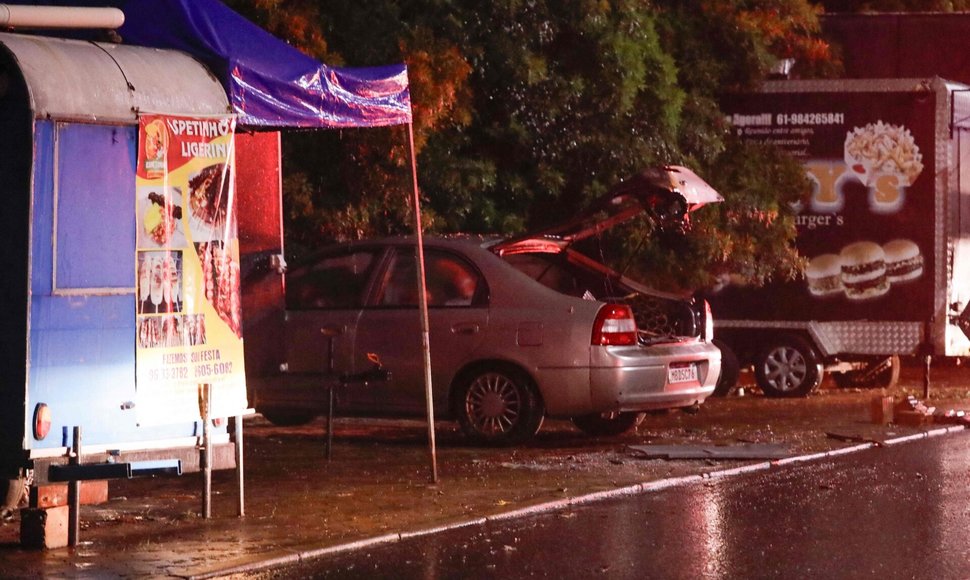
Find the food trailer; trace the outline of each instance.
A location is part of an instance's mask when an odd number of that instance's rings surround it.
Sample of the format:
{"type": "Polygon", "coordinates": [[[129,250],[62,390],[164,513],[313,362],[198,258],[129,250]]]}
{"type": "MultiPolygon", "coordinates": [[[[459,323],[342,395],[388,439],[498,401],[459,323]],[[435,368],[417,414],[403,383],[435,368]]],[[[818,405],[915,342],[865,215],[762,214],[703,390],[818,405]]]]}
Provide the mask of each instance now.
{"type": "Polygon", "coordinates": [[[736,284],[729,279],[707,295],[716,318],[715,335],[743,365],[753,364],[759,387],[770,396],[805,396],[814,391],[828,371],[839,386],[889,388],[898,380],[901,356],[964,357],[970,355],[970,261],[967,256],[970,233],[967,168],[970,100],[970,87],[935,77],[906,79],[781,80],[766,82],[759,91],[725,96],[722,105],[740,140],[779,147],[803,164],[813,190],[796,208],[797,250],[807,259],[804,275],[792,280],[777,280],[759,289],[736,284]]]}
{"type": "Polygon", "coordinates": [[[2,468],[7,479],[16,480],[31,468],[35,486],[54,480],[72,481],[127,476],[142,470],[174,472],[199,470],[201,446],[210,452],[212,469],[235,466],[235,456],[225,422],[207,423],[204,418],[241,416],[247,408],[240,320],[237,235],[231,198],[233,120],[224,89],[202,65],[187,55],[171,51],[13,34],[0,34],[0,67],[3,90],[0,118],[5,134],[0,170],[5,191],[3,295],[7,310],[2,336],[6,372],[2,392],[2,468]],[[57,468],[71,462],[76,470],[59,478],[57,468]],[[150,115],[144,111],[179,111],[179,117],[150,115]],[[169,148],[167,161],[157,162],[163,153],[152,139],[169,148]],[[176,161],[174,146],[192,151],[176,161]]]}
{"type": "MultiPolygon", "coordinates": [[[[0,164],[4,191],[0,291],[7,309],[0,334],[5,378],[0,386],[0,479],[10,482],[6,503],[16,502],[25,480],[35,487],[54,481],[66,481],[74,491],[79,481],[152,474],[240,467],[240,509],[242,513],[241,418],[247,411],[243,314],[246,301],[258,322],[260,301],[282,293],[282,276],[242,296],[242,281],[252,270],[283,269],[280,128],[374,126],[411,122],[406,70],[402,65],[377,69],[330,69],[279,41],[214,0],[159,0],[131,3],[138,6],[120,17],[124,24],[110,42],[0,32],[0,124],[5,136],[0,164]],[[233,439],[226,418],[235,417],[233,439]]],[[[76,13],[62,20],[77,23],[76,13]]]]}

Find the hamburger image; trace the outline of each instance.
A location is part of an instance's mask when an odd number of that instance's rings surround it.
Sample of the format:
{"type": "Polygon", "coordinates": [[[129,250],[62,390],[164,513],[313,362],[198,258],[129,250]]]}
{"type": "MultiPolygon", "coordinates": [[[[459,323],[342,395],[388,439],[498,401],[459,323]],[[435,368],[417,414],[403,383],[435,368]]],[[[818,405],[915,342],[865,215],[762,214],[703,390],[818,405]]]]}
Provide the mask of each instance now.
{"type": "Polygon", "coordinates": [[[923,258],[917,245],[909,239],[897,239],[886,243],[882,246],[885,256],[887,278],[892,284],[917,279],[923,274],[923,258]]]}
{"type": "Polygon", "coordinates": [[[821,254],[811,259],[805,270],[805,275],[809,291],[812,295],[820,297],[843,293],[844,289],[842,278],[842,261],[840,256],[835,254],[821,254]]]}
{"type": "Polygon", "coordinates": [[[854,300],[866,300],[876,298],[885,294],[889,290],[890,284],[886,274],[886,267],[885,256],[882,246],[873,242],[863,241],[850,244],[844,247],[839,254],[842,262],[841,271],[841,277],[847,298],[854,300]]]}

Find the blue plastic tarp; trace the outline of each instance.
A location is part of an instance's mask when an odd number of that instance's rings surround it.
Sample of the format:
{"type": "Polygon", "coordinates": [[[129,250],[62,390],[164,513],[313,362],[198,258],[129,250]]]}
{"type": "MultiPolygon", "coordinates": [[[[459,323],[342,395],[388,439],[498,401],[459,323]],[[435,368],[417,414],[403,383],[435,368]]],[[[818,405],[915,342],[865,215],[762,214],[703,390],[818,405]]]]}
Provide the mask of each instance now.
{"type": "Polygon", "coordinates": [[[279,40],[216,0],[15,0],[7,4],[82,6],[111,6],[119,8],[125,13],[125,22],[118,32],[126,44],[185,51],[205,64],[221,79],[240,124],[253,127],[280,128],[288,127],[319,128],[370,127],[406,124],[412,120],[408,79],[406,65],[360,68],[331,67],[321,63],[279,40]]]}

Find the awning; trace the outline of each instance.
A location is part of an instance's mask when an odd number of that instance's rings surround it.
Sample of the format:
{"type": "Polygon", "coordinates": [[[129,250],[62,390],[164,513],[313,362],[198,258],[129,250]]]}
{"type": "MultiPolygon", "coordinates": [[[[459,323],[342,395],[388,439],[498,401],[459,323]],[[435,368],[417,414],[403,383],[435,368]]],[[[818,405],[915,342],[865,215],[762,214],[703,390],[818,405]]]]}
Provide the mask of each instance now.
{"type": "MultiPolygon", "coordinates": [[[[412,120],[407,70],[404,64],[369,68],[337,68],[324,65],[276,38],[216,0],[15,0],[6,4],[77,6],[112,6],[122,9],[126,21],[118,31],[125,44],[185,51],[207,65],[220,80],[242,125],[271,128],[299,127],[313,128],[373,127],[406,124],[412,120]]],[[[91,39],[91,31],[74,33],[58,30],[57,35],[91,39]]]]}
{"type": "Polygon", "coordinates": [[[0,47],[10,54],[24,79],[30,96],[30,106],[35,118],[123,124],[136,124],[139,111],[160,112],[174,111],[192,115],[221,115],[229,112],[229,105],[223,88],[204,66],[187,55],[176,51],[16,34],[0,33],[0,47]]]}

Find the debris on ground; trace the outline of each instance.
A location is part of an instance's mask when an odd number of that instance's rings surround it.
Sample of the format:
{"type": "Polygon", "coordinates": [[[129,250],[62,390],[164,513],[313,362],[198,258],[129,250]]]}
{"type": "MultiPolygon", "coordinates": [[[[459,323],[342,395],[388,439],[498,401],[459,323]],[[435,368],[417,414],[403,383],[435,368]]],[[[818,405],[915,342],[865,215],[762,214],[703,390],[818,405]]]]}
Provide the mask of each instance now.
{"type": "Polygon", "coordinates": [[[916,426],[926,425],[931,423],[970,426],[970,420],[965,411],[953,409],[943,410],[927,405],[911,394],[897,403],[893,409],[894,422],[901,425],[916,426]]]}
{"type": "Polygon", "coordinates": [[[790,450],[785,446],[777,444],[706,445],[695,445],[675,444],[673,445],[633,445],[629,446],[636,457],[647,459],[736,459],[781,459],[791,456],[790,450]]]}
{"type": "Polygon", "coordinates": [[[853,432],[849,433],[845,432],[831,431],[826,431],[826,437],[846,442],[861,443],[872,443],[878,445],[884,445],[887,438],[889,438],[889,434],[882,436],[868,436],[853,432]]]}

